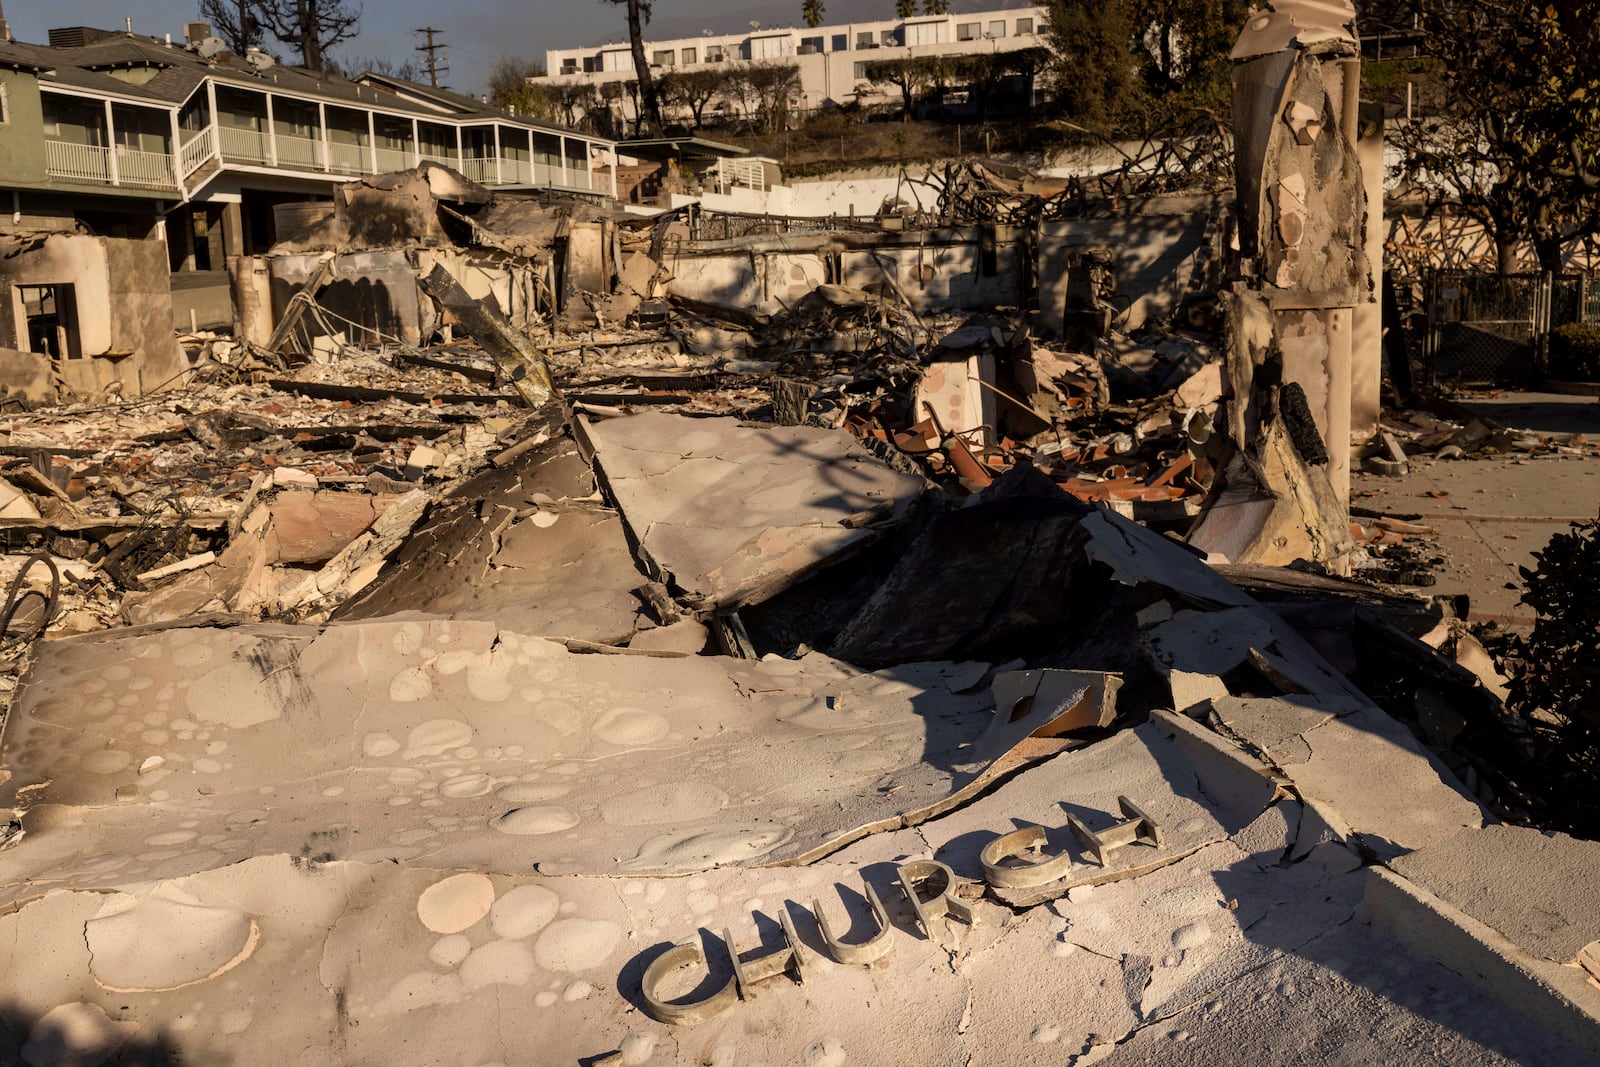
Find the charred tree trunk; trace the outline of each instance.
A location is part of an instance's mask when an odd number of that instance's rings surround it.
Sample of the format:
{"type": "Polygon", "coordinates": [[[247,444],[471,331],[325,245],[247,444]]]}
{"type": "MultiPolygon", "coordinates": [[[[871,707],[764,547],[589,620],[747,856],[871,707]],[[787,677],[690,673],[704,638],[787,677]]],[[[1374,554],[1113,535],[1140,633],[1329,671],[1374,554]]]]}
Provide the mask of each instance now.
{"type": "Polygon", "coordinates": [[[642,129],[646,118],[652,131],[659,133],[663,126],[656,82],[651,73],[644,48],[642,33],[644,15],[641,10],[641,0],[626,0],[627,20],[632,54],[634,61],[642,106],[638,128],[642,129]]]}

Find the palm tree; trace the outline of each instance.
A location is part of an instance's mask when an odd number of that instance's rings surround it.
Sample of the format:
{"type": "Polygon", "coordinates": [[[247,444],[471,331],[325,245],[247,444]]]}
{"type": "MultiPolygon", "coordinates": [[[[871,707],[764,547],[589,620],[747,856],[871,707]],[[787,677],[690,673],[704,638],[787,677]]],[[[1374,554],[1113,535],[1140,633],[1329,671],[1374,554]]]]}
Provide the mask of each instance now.
{"type": "Polygon", "coordinates": [[[916,15],[917,7],[916,0],[896,0],[895,11],[897,17],[903,19],[910,18],[916,15]]]}
{"type": "Polygon", "coordinates": [[[808,27],[815,28],[823,23],[824,17],[824,6],[822,0],[804,0],[803,9],[803,19],[808,27]]]}
{"type": "Polygon", "coordinates": [[[923,11],[925,15],[942,15],[948,13],[950,6],[949,0],[923,0],[923,11]]]}

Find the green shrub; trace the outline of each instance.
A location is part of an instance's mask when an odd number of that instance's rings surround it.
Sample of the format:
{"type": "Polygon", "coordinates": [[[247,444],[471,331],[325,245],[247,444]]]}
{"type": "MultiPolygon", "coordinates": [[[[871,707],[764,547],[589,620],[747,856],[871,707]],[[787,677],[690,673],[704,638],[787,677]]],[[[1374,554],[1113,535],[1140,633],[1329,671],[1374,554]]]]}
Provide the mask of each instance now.
{"type": "Polygon", "coordinates": [[[1583,323],[1571,323],[1552,329],[1549,339],[1546,371],[1551,378],[1573,381],[1600,381],[1600,326],[1583,323]]]}

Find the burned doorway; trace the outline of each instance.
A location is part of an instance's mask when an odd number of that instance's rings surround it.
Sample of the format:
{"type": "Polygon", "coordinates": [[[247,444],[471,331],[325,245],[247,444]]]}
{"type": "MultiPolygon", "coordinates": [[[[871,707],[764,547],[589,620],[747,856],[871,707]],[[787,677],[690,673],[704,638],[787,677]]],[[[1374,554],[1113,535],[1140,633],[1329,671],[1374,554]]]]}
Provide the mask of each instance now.
{"type": "Polygon", "coordinates": [[[52,357],[76,359],[82,356],[73,286],[68,284],[17,286],[26,325],[26,343],[28,351],[52,357]]]}

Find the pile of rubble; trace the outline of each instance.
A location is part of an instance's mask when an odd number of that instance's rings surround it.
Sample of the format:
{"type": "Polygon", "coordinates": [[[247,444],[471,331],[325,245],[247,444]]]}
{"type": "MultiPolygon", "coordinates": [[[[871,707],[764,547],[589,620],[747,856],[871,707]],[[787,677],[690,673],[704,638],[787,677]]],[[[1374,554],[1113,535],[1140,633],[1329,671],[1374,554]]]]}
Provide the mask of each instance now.
{"type": "MultiPolygon", "coordinates": [[[[1380,1045],[1391,1031],[1465,1061],[1506,1055],[1565,1062],[1600,1053],[1594,891],[1529,878],[1540,862],[1593,866],[1594,845],[1520,826],[1542,815],[1526,725],[1504,707],[1505,685],[1451,603],[1271,563],[1384,553],[1429,530],[1396,516],[1362,515],[1349,531],[1305,390],[1224,359],[1224,344],[1271,350],[1271,328],[1225,341],[1196,330],[1113,331],[1104,256],[1080,254],[1060,343],[1041,340],[1028,313],[989,300],[982,234],[962,276],[916,237],[859,249],[837,235],[764,233],[691,258],[684,213],[644,218],[575,203],[497,200],[454,173],[430,167],[344,186],[330,211],[263,257],[262,318],[233,338],[188,333],[188,382],[136,400],[14,412],[0,441],[7,687],[0,800],[16,812],[0,843],[0,963],[30,968],[13,1045],[27,1063],[58,1063],[62,1049],[129,1056],[297,1048],[312,1062],[503,1062],[534,1046],[550,1061],[731,1063],[743,1057],[835,1067],[847,1060],[1045,1062],[1217,1062],[1271,1009],[1286,1035],[1267,1059],[1380,1045]],[[1420,1016],[1404,993],[1353,1001],[1352,983],[1440,990],[1451,1026],[1420,1016]],[[1042,983],[1087,991],[1075,1001],[1030,996],[1042,983]],[[1505,903],[1527,894],[1540,921],[1505,903]]],[[[1394,473],[1410,453],[1590,447],[1515,435],[1437,407],[1390,416],[1373,468],[1394,473]]],[[[1031,211],[1034,195],[1003,173],[972,169],[950,178],[985,225],[1031,211]]],[[[1235,321],[1250,323],[1250,293],[1235,287],[1235,321]]]]}
{"type": "MultiPolygon", "coordinates": [[[[1061,489],[1058,472],[1023,460],[930,482],[917,452],[850,426],[885,425],[888,391],[836,427],[752,422],[661,406],[626,414],[480,404],[469,421],[443,422],[448,405],[314,400],[264,387],[231,386],[235,419],[215,418],[222,449],[191,452],[185,484],[221,540],[214,561],[141,581],[122,606],[168,622],[41,643],[4,735],[4,801],[17,812],[0,865],[0,962],[30,969],[13,1045],[27,1063],[58,1063],[57,1051],[240,1055],[293,1046],[313,1063],[380,1063],[404,1042],[407,1057],[485,1063],[534,1046],[551,1062],[733,1062],[734,1050],[776,1062],[902,1061],[1156,1062],[1175,1044],[1212,1063],[1277,1004],[1288,1046],[1351,1050],[1397,1031],[1463,1060],[1505,1054],[1574,1063],[1595,1052],[1584,966],[1599,971],[1587,899],[1532,885],[1543,924],[1530,931],[1478,883],[1502,885],[1543,862],[1588,863],[1584,842],[1490,824],[1474,794],[1503,803],[1505,782],[1420,745],[1413,728],[1480,734],[1501,711],[1473,673],[1418,639],[1457,633],[1443,605],[1274,568],[1212,568],[1179,543],[1061,489]],[[313,459],[282,425],[389,426],[399,405],[449,426],[446,434],[313,459]],[[1352,996],[1377,984],[1431,990],[1441,1026],[1407,998],[1352,996]],[[454,460],[402,463],[453,433],[467,433],[454,460]],[[1538,1027],[1503,1008],[1519,975],[1549,991],[1517,1002],[1538,1027]],[[240,417],[245,399],[286,405],[269,428],[240,417]],[[1024,995],[1042,983],[1090,991],[1072,1003],[1024,995]],[[209,606],[279,621],[195,615],[209,606]],[[1299,989],[1319,999],[1308,1031],[1299,989]]],[[[74,509],[155,508],[127,478],[146,456],[101,427],[74,509]]],[[[191,395],[148,403],[141,428],[179,439],[191,395]]],[[[18,499],[67,501],[19,474],[18,499]]],[[[95,527],[84,559],[119,548],[95,527]]]]}

